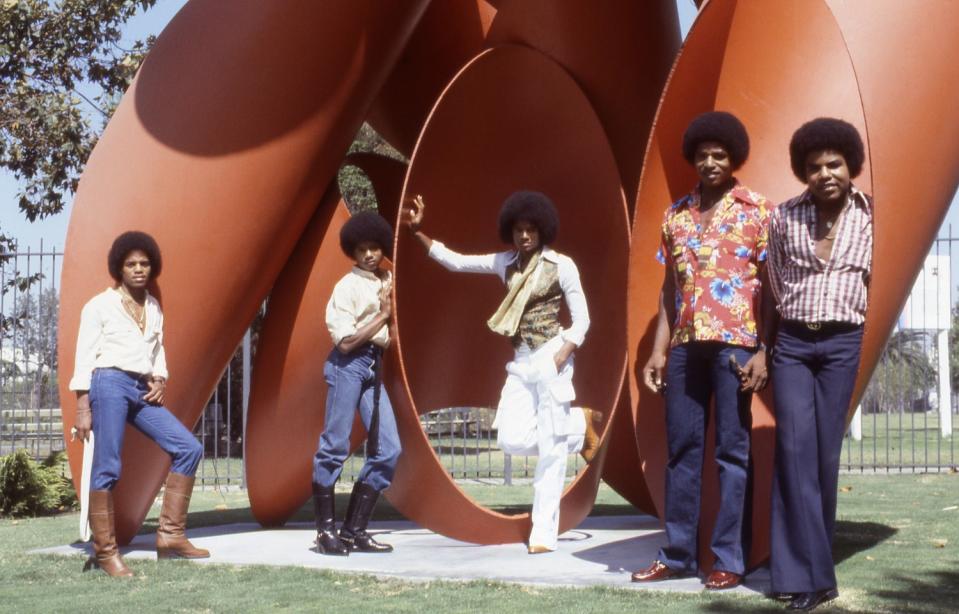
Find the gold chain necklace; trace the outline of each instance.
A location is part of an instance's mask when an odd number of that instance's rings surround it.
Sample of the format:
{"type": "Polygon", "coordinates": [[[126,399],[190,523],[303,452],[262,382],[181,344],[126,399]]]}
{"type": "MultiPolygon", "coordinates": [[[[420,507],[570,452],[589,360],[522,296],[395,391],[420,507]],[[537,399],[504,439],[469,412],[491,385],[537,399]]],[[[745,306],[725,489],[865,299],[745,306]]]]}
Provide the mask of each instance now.
{"type": "Polygon", "coordinates": [[[120,286],[121,302],[125,311],[130,315],[142,333],[145,332],[146,322],[146,312],[145,305],[139,305],[133,297],[127,291],[122,285],[120,286]]]}

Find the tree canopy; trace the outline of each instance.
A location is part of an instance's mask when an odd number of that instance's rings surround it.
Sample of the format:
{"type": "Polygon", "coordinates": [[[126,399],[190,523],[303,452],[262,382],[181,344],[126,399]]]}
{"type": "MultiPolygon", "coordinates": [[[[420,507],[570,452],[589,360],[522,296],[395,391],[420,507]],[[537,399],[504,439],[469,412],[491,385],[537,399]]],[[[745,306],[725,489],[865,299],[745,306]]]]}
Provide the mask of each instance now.
{"type": "MultiPolygon", "coordinates": [[[[155,5],[156,0],[0,0],[0,167],[11,171],[21,186],[18,196],[19,209],[32,221],[60,212],[69,194],[75,191],[83,166],[112,112],[153,42],[153,37],[136,41],[126,48],[120,46],[122,26],[134,15],[155,5]]],[[[13,240],[0,234],[0,252],[13,247],[13,240]]]]}

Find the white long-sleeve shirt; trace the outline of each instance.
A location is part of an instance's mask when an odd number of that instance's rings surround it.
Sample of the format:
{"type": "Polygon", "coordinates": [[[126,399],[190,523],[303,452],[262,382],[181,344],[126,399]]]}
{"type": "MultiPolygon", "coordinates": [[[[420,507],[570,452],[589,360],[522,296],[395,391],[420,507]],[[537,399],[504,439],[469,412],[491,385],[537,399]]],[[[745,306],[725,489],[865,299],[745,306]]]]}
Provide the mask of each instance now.
{"type": "Polygon", "coordinates": [[[89,390],[93,369],[111,367],[145,375],[167,378],[168,374],[163,345],[163,316],[158,301],[148,293],[145,302],[145,330],[141,332],[135,320],[123,307],[121,293],[113,288],[108,288],[88,301],[82,309],[76,348],[74,374],[69,385],[70,390],[79,391],[89,390]]]}
{"type": "MultiPolygon", "coordinates": [[[[581,347],[590,323],[587,305],[578,270],[572,259],[545,246],[542,251],[543,258],[556,264],[559,283],[563,291],[564,299],[571,315],[571,326],[563,330],[561,334],[564,340],[581,347]]],[[[507,268],[517,260],[519,254],[514,250],[481,255],[464,255],[447,248],[441,241],[433,240],[429,252],[429,256],[450,271],[485,274],[496,274],[505,285],[507,268]]]]}
{"type": "MultiPolygon", "coordinates": [[[[380,312],[379,293],[384,286],[392,283],[392,277],[388,271],[385,279],[381,279],[375,274],[354,266],[351,271],[338,281],[334,288],[326,309],[326,323],[334,344],[338,345],[343,339],[354,334],[361,328],[372,321],[380,312]]],[[[388,325],[384,324],[369,341],[380,347],[388,347],[390,342],[388,325]]]]}

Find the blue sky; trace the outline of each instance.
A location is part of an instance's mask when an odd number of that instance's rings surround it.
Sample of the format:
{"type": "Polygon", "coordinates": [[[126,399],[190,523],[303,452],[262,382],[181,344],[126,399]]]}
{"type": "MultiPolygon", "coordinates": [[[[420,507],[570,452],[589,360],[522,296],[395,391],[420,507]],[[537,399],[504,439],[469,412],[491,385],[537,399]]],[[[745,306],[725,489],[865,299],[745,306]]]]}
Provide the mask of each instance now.
{"type": "MultiPolygon", "coordinates": [[[[70,203],[62,213],[30,224],[19,210],[16,203],[17,183],[12,174],[0,168],[0,231],[17,239],[22,250],[27,247],[39,249],[42,240],[45,249],[57,248],[62,249],[69,219],[70,203]]],[[[153,9],[132,19],[124,30],[124,42],[128,43],[145,37],[150,34],[159,34],[165,26],[188,0],[161,0],[153,9]]],[[[687,32],[695,16],[695,8],[691,0],[677,0],[681,29],[684,36],[687,32]]],[[[953,224],[959,232],[959,192],[953,201],[943,227],[953,224]]]]}

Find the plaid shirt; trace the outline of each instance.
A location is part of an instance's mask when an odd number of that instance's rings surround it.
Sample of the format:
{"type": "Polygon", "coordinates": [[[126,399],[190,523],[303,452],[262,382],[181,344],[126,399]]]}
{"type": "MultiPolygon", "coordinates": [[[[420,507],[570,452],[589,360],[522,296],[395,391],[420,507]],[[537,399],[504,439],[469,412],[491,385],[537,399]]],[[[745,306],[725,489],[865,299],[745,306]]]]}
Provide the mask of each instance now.
{"type": "Polygon", "coordinates": [[[810,322],[832,321],[859,324],[864,322],[867,303],[867,291],[871,272],[873,241],[872,214],[872,199],[854,186],[850,194],[850,201],[841,217],[829,261],[824,261],[815,255],[816,215],[815,205],[808,190],[776,208],[770,221],[769,275],[778,310],[783,319],[810,322]]]}

